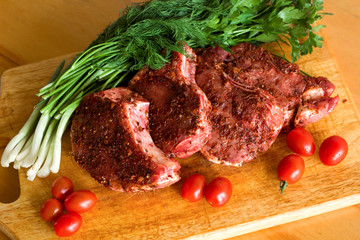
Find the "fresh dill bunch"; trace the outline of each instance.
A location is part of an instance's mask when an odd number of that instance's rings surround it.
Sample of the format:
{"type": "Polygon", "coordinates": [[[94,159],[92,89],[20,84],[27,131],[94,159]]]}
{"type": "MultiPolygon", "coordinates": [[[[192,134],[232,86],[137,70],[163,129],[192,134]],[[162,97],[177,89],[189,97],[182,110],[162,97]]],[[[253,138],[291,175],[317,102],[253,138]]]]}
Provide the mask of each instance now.
{"type": "Polygon", "coordinates": [[[142,4],[135,4],[129,7],[123,12],[121,17],[107,28],[98,37],[90,46],[109,41],[114,41],[114,37],[119,37],[118,41],[119,45],[127,55],[129,61],[133,62],[132,70],[137,70],[146,65],[152,68],[157,69],[165,63],[172,51],[182,51],[179,44],[184,41],[192,48],[218,45],[225,49],[242,42],[249,42],[258,44],[276,41],[281,41],[291,46],[291,58],[293,62],[302,55],[311,53],[314,47],[321,47],[323,39],[315,33],[324,25],[311,26],[326,14],[319,11],[323,11],[322,0],[244,0],[240,1],[232,0],[155,0],[142,4]],[[161,53],[165,48],[166,54],[161,53]]]}

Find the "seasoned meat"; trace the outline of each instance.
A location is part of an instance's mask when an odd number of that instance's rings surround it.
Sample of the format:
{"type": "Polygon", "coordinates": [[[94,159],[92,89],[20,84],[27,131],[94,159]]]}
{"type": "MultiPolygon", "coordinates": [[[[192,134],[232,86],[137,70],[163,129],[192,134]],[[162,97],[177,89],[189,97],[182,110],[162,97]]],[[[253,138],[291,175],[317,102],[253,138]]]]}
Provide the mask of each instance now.
{"type": "Polygon", "coordinates": [[[188,57],[182,54],[175,52],[173,54],[172,62],[158,70],[154,70],[147,68],[140,70],[129,83],[129,88],[138,93],[150,101],[149,119],[150,127],[150,133],[156,145],[165,152],[168,156],[181,158],[185,158],[200,150],[209,138],[211,131],[211,126],[208,118],[211,108],[210,103],[202,90],[197,86],[195,81],[196,61],[196,54],[185,44],[184,49],[188,57]]]}
{"type": "Polygon", "coordinates": [[[211,114],[212,132],[211,138],[201,150],[202,154],[211,161],[231,165],[239,165],[243,162],[247,162],[256,157],[258,152],[264,152],[270,147],[281,130],[287,131],[296,126],[304,127],[308,124],[319,120],[332,111],[338,102],[338,95],[334,98],[330,97],[336,87],[324,77],[309,77],[302,74],[296,64],[289,63],[279,57],[275,57],[260,47],[247,43],[242,43],[231,48],[231,53],[216,47],[211,47],[204,49],[197,49],[198,63],[196,74],[196,82],[209,98],[213,109],[211,114]]]}
{"type": "Polygon", "coordinates": [[[287,131],[296,126],[304,127],[308,124],[318,120],[324,117],[333,110],[338,101],[338,96],[331,98],[330,96],[336,87],[330,81],[323,77],[309,77],[302,74],[297,64],[289,63],[282,59],[274,56],[262,48],[248,43],[242,43],[231,48],[232,53],[227,52],[218,47],[198,51],[199,58],[199,62],[206,62],[206,64],[215,66],[236,81],[240,83],[248,86],[265,90],[275,97],[284,109],[285,120],[283,130],[287,131]]]}
{"type": "Polygon", "coordinates": [[[126,88],[115,88],[85,96],[75,113],[72,121],[71,132],[72,148],[75,159],[79,164],[91,174],[91,176],[104,185],[114,190],[129,192],[144,191],[165,187],[176,182],[180,179],[178,173],[180,166],[175,160],[167,158],[163,152],[155,146],[149,133],[148,120],[148,114],[149,102],[137,94],[126,88]]]}
{"type": "Polygon", "coordinates": [[[212,104],[212,112],[210,117],[212,125],[212,134],[210,139],[200,150],[204,157],[213,162],[229,165],[241,166],[243,162],[248,162],[255,158],[259,152],[264,152],[273,144],[281,129],[284,121],[284,117],[282,108],[274,97],[264,90],[249,88],[238,83],[233,80],[223,72],[216,69],[212,66],[204,66],[200,61],[197,73],[197,83],[201,87],[208,97],[212,104]]]}

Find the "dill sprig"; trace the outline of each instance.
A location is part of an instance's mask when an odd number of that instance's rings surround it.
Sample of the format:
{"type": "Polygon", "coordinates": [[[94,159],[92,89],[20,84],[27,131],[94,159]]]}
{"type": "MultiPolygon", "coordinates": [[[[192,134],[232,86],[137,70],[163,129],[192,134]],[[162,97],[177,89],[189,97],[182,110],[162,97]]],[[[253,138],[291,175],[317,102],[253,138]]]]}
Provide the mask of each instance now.
{"type": "Polygon", "coordinates": [[[311,53],[314,47],[321,47],[323,39],[315,33],[325,25],[311,26],[318,20],[328,13],[319,12],[323,10],[323,0],[262,0],[244,0],[240,1],[234,0],[223,1],[217,0],[171,0],[164,1],[156,0],[140,5],[136,4],[126,9],[120,18],[104,30],[90,46],[109,41],[113,41],[113,37],[121,37],[117,41],[120,47],[128,54],[127,59],[133,62],[132,69],[137,70],[146,65],[156,69],[161,67],[167,60],[171,51],[183,51],[179,46],[179,42],[185,42],[192,48],[218,45],[225,49],[240,42],[250,42],[260,44],[279,40],[292,46],[291,57],[293,62],[302,55],[311,53]],[[162,55],[162,49],[168,50],[166,56],[162,55]]]}
{"type": "Polygon", "coordinates": [[[124,10],[118,20],[109,26],[91,43],[87,49],[73,60],[64,70],[61,64],[53,77],[51,82],[40,90],[38,94],[41,98],[29,119],[17,135],[9,142],[2,156],[1,165],[7,167],[13,161],[15,168],[26,167],[31,167],[27,173],[29,180],[33,180],[36,176],[45,177],[51,172],[55,173],[59,170],[61,154],[61,139],[73,113],[83,97],[87,94],[125,84],[135,72],[146,65],[154,69],[158,69],[168,62],[172,51],[183,52],[181,47],[184,42],[193,48],[218,45],[225,49],[230,50],[230,46],[243,42],[248,42],[259,44],[276,41],[291,45],[291,58],[293,62],[302,55],[311,53],[314,47],[321,47],[323,39],[315,33],[324,25],[312,26],[315,22],[328,13],[322,13],[322,0],[155,0],[145,3],[132,5],[124,10]]]}

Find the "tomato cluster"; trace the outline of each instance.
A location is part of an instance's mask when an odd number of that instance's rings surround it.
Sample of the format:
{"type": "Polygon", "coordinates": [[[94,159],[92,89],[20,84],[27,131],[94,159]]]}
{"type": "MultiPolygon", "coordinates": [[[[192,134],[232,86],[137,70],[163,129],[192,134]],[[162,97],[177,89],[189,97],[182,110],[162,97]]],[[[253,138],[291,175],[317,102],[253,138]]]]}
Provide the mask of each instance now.
{"type": "MultiPolygon", "coordinates": [[[[304,173],[305,167],[305,163],[303,159],[297,155],[306,156],[312,156],[315,152],[315,142],[313,137],[308,131],[303,128],[297,127],[288,133],[286,140],[288,146],[292,151],[299,155],[291,154],[282,159],[279,164],[277,171],[278,177],[281,181],[280,186],[281,194],[288,184],[292,184],[300,180],[304,173]]],[[[348,146],[346,140],[341,137],[337,136],[331,136],[324,140],[321,145],[319,151],[319,157],[321,161],[324,165],[332,166],[337,164],[341,162],[346,156],[348,151],[348,146]]]]}
{"type": "Polygon", "coordinates": [[[218,177],[214,179],[207,185],[206,181],[204,176],[200,174],[194,174],[186,178],[182,186],[181,191],[181,195],[183,199],[189,202],[196,202],[202,199],[203,195],[210,205],[214,207],[219,207],[225,205],[230,199],[232,195],[232,184],[227,178],[223,177],[218,177]]]}
{"type": "Polygon", "coordinates": [[[65,177],[60,177],[53,182],[51,190],[53,197],[45,201],[42,206],[40,212],[41,217],[46,221],[50,222],[54,221],[54,229],[56,234],[60,237],[65,237],[70,236],[77,232],[80,228],[82,224],[82,218],[80,214],[88,211],[96,205],[97,199],[96,195],[90,191],[86,190],[80,190],[74,192],[74,186],[72,182],[69,178],[65,177]],[[64,209],[68,211],[68,213],[63,214],[64,209]]]}

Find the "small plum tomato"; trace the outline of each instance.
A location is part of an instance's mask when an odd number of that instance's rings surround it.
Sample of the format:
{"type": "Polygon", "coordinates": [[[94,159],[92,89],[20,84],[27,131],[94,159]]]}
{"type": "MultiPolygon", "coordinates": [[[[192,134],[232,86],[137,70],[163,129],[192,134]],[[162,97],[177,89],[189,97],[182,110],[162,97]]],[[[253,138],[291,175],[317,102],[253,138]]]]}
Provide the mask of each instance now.
{"type": "Polygon", "coordinates": [[[304,156],[311,156],[314,154],[315,150],[315,143],[314,139],[310,133],[305,129],[304,128],[296,127],[288,133],[286,140],[288,147],[295,153],[304,156]]]}
{"type": "Polygon", "coordinates": [[[64,203],[65,209],[69,211],[70,212],[83,213],[88,211],[96,205],[97,199],[96,195],[92,192],[88,190],[80,190],[72,193],[65,199],[64,203]]]}
{"type": "Polygon", "coordinates": [[[191,203],[199,201],[202,198],[204,194],[204,190],[206,185],[206,181],[204,176],[200,174],[194,174],[185,179],[183,183],[181,190],[181,195],[183,199],[191,203]]]}
{"type": "Polygon", "coordinates": [[[211,206],[215,207],[219,207],[225,205],[230,199],[232,195],[232,188],[233,188],[231,183],[227,178],[223,177],[217,177],[211,181],[205,189],[205,197],[207,201],[211,206]]]}
{"type": "Polygon", "coordinates": [[[331,166],[338,164],[346,157],[348,150],[348,145],[345,139],[339,136],[331,136],[324,140],[320,146],[319,151],[319,155],[320,159],[324,165],[331,166]]]}
{"type": "Polygon", "coordinates": [[[57,236],[62,237],[67,237],[72,235],[76,233],[80,228],[82,224],[82,217],[77,213],[71,212],[61,216],[55,221],[54,225],[54,229],[57,236]]]}
{"type": "Polygon", "coordinates": [[[74,188],[73,182],[68,178],[66,177],[58,177],[53,183],[51,189],[52,195],[60,201],[63,202],[67,196],[73,192],[74,188]]]}
{"type": "Polygon", "coordinates": [[[287,185],[295,183],[300,180],[304,173],[305,168],[305,164],[303,159],[299,156],[294,154],[290,154],[282,159],[278,165],[277,172],[279,180],[281,180],[280,187],[281,195],[287,186],[287,185]]]}
{"type": "Polygon", "coordinates": [[[43,219],[48,222],[55,220],[62,215],[63,210],[63,206],[61,202],[54,198],[49,198],[51,199],[46,200],[43,204],[40,211],[40,214],[43,219]]]}

